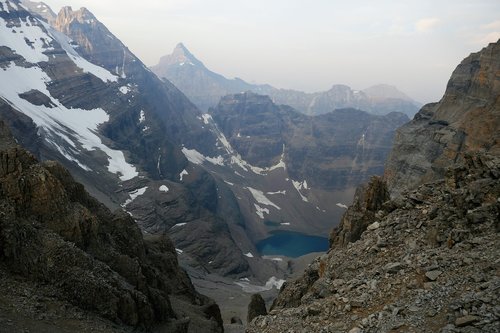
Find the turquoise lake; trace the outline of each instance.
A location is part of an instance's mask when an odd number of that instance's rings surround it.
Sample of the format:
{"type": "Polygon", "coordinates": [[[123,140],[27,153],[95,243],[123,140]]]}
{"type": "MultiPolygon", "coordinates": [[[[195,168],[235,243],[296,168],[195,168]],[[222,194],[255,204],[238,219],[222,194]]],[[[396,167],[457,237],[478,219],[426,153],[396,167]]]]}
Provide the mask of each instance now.
{"type": "Polygon", "coordinates": [[[329,246],[328,238],[325,237],[313,236],[291,231],[274,231],[271,236],[258,242],[256,246],[261,255],[281,255],[294,258],[313,252],[324,252],[328,250],[329,246]]]}

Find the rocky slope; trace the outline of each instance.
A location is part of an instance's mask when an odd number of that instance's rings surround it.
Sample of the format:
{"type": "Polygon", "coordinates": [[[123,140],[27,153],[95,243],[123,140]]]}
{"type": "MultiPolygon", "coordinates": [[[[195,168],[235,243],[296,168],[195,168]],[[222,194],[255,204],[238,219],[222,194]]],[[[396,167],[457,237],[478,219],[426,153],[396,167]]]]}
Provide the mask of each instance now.
{"type": "Polygon", "coordinates": [[[75,182],[66,169],[54,162],[38,163],[34,156],[16,144],[2,121],[0,128],[0,261],[2,301],[0,306],[2,327],[11,327],[11,332],[23,329],[23,325],[28,324],[37,332],[37,321],[41,327],[49,326],[55,332],[70,328],[74,324],[62,323],[63,319],[80,323],[85,331],[97,328],[89,322],[92,317],[102,322],[102,331],[131,331],[134,327],[151,331],[167,328],[174,332],[196,331],[202,327],[209,332],[222,332],[222,323],[217,305],[195,291],[187,275],[178,265],[175,249],[167,236],[149,236],[144,239],[137,225],[131,217],[123,212],[114,214],[86,193],[82,185],[75,182]],[[49,309],[54,304],[62,304],[58,311],[49,309]],[[54,326],[49,321],[59,321],[54,326]]]}
{"type": "Polygon", "coordinates": [[[285,284],[275,302],[269,315],[254,318],[247,332],[276,332],[305,330],[310,332],[497,332],[500,328],[499,300],[500,198],[500,155],[497,147],[499,127],[498,118],[498,69],[497,42],[466,58],[453,73],[444,96],[440,103],[424,107],[410,124],[401,129],[390,159],[385,179],[375,178],[357,192],[354,203],[344,215],[341,225],[332,232],[330,252],[315,260],[298,280],[285,284]],[[428,148],[440,148],[431,153],[428,148]],[[410,150],[418,155],[405,154],[410,150]],[[425,168],[419,162],[425,160],[425,168]]]}
{"type": "Polygon", "coordinates": [[[193,101],[201,110],[205,111],[217,104],[220,98],[226,95],[249,91],[270,96],[275,103],[288,105],[303,113],[310,115],[317,115],[327,113],[336,109],[347,108],[355,108],[379,115],[383,115],[393,112],[402,112],[411,117],[418,111],[420,104],[392,86],[384,85],[373,86],[361,91],[355,91],[344,85],[334,85],[328,91],[313,93],[307,93],[299,91],[286,89],[278,89],[268,85],[250,84],[238,78],[228,79],[210,70],[180,43],[176,46],[172,54],[162,57],[157,65],[150,69],[160,77],[171,81],[193,101]]]}

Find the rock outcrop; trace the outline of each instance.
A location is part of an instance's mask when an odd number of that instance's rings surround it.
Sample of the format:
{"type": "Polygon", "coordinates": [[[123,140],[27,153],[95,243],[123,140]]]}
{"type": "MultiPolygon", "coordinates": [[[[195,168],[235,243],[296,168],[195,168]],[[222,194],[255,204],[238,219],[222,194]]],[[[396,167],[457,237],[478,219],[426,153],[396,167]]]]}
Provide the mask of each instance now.
{"type": "Polygon", "coordinates": [[[268,316],[256,317],[249,326],[247,332],[273,332],[306,330],[310,332],[383,332],[395,331],[416,332],[495,332],[500,331],[498,259],[500,252],[500,153],[498,149],[498,134],[500,130],[498,61],[499,41],[466,58],[454,71],[444,97],[439,103],[425,106],[409,124],[400,129],[384,178],[376,178],[358,191],[354,203],[344,215],[341,225],[331,233],[331,251],[313,261],[302,277],[283,286],[268,316]]]}
{"type": "Polygon", "coordinates": [[[500,85],[498,75],[500,68],[500,42],[491,44],[479,52],[472,54],[463,60],[453,73],[448,83],[446,91],[440,102],[424,106],[411,122],[400,128],[397,132],[394,140],[394,147],[386,165],[385,178],[392,194],[397,194],[405,188],[414,188],[423,183],[443,178],[446,168],[455,163],[461,158],[463,152],[487,151],[496,154],[500,154],[500,135],[498,129],[500,125],[500,85]]]}
{"type": "Polygon", "coordinates": [[[340,223],[341,228],[334,228],[330,236],[330,247],[345,246],[349,243],[354,242],[360,239],[361,235],[371,224],[373,229],[378,225],[378,221],[381,217],[380,211],[382,210],[383,206],[390,198],[386,184],[381,177],[373,176],[366,185],[362,185],[357,189],[352,203],[344,214],[340,223]]]}
{"type": "Polygon", "coordinates": [[[267,311],[264,299],[262,297],[260,294],[253,294],[250,301],[249,306],[248,304],[247,322],[251,322],[255,317],[262,315],[267,315],[267,311]]]}
{"type": "MultiPolygon", "coordinates": [[[[68,171],[55,162],[38,163],[34,156],[15,144],[4,124],[0,122],[0,269],[2,273],[2,297],[10,297],[15,290],[6,289],[9,279],[23,279],[32,285],[50,285],[50,296],[62,302],[67,302],[85,312],[110,320],[126,330],[136,327],[150,330],[168,326],[175,332],[186,332],[190,323],[188,319],[178,317],[172,303],[187,303],[198,310],[192,312],[193,321],[203,321],[207,331],[215,332],[223,330],[218,309],[212,301],[196,292],[187,275],[178,265],[175,249],[167,236],[148,236],[145,240],[133,219],[123,212],[114,214],[87,194],[82,185],[75,182],[68,171]]],[[[19,309],[31,321],[30,315],[26,309],[19,309]]],[[[37,297],[48,297],[41,290],[37,297]]],[[[49,306],[40,300],[40,307],[49,306]]],[[[64,317],[64,311],[58,318],[64,317]]],[[[4,313],[0,320],[5,320],[4,313]]]]}
{"type": "Polygon", "coordinates": [[[222,96],[248,91],[251,91],[258,94],[270,96],[275,103],[288,105],[301,112],[308,115],[317,115],[327,113],[336,109],[349,108],[356,108],[373,114],[384,115],[393,112],[402,112],[411,117],[418,111],[420,104],[395,88],[387,85],[377,85],[361,91],[356,91],[345,85],[333,85],[329,90],[315,93],[308,93],[287,89],[278,89],[266,84],[251,84],[239,78],[229,79],[210,70],[190,52],[183,44],[179,43],[170,55],[163,56],[156,65],[150,69],[161,78],[171,81],[195,103],[201,110],[206,111],[211,107],[215,107],[222,96]]]}

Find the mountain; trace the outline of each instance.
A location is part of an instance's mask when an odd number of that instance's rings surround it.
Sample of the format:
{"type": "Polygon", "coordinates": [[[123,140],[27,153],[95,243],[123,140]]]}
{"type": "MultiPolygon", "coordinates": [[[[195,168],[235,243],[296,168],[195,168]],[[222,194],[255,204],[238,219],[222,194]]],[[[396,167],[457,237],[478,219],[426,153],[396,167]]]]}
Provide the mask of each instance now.
{"type": "Polygon", "coordinates": [[[335,85],[328,91],[313,93],[307,93],[294,90],[278,89],[268,85],[258,85],[248,83],[238,78],[234,79],[228,79],[208,69],[180,43],[175,48],[172,54],[162,57],[157,65],[150,69],[161,78],[169,79],[182,91],[202,110],[206,110],[216,105],[220,98],[226,95],[249,91],[270,96],[275,103],[288,105],[307,115],[317,115],[327,113],[336,109],[345,108],[355,108],[379,115],[383,115],[393,112],[402,112],[411,117],[416,113],[421,105],[390,85],[377,85],[361,91],[355,91],[344,85],[335,85]]]}
{"type": "Polygon", "coordinates": [[[293,179],[306,179],[309,187],[325,190],[342,190],[354,187],[368,179],[371,175],[383,173],[384,162],[392,144],[392,137],[394,129],[407,122],[408,118],[400,113],[392,113],[385,116],[376,116],[354,109],[340,109],[315,117],[304,115],[287,106],[274,104],[269,97],[248,92],[223,97],[217,106],[209,111],[216,123],[230,143],[243,159],[259,167],[270,167],[281,161],[285,164],[288,175],[293,179]]]}
{"type": "Polygon", "coordinates": [[[246,332],[279,332],[305,330],[309,332],[386,332],[391,331],[420,332],[496,332],[500,330],[500,321],[495,309],[500,305],[498,294],[498,273],[500,204],[500,153],[498,149],[499,117],[498,97],[500,40],[465,58],[451,76],[445,94],[440,102],[424,106],[412,121],[399,129],[384,177],[374,177],[356,191],[353,204],[346,211],[339,226],[331,232],[329,251],[312,262],[300,278],[285,283],[268,316],[258,316],[250,324],[246,332]]]}
{"type": "Polygon", "coordinates": [[[173,83],[193,101],[201,110],[206,111],[211,107],[216,105],[222,96],[229,94],[252,90],[253,86],[240,79],[227,79],[221,75],[207,69],[203,63],[193,56],[183,44],[179,43],[174,49],[172,55],[167,55],[162,57],[156,66],[150,68],[160,78],[165,78],[173,83]]]}

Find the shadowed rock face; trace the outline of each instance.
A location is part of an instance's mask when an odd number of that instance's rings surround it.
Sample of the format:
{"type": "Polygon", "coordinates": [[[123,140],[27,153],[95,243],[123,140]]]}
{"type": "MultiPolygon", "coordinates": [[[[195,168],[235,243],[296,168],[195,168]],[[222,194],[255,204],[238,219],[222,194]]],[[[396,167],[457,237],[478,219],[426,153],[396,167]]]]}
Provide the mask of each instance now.
{"type": "Polygon", "coordinates": [[[491,44],[479,52],[472,54],[463,60],[461,64],[457,66],[448,83],[446,91],[440,102],[424,106],[411,122],[400,128],[396,133],[394,147],[387,162],[385,176],[392,194],[400,193],[404,188],[413,188],[425,182],[442,178],[447,167],[457,162],[461,157],[461,153],[468,152],[484,151],[498,154],[500,150],[500,134],[498,130],[500,126],[500,79],[497,74],[500,69],[500,42],[491,44]]]}
{"type": "Polygon", "coordinates": [[[248,306],[247,323],[251,322],[255,317],[262,315],[267,315],[266,305],[264,300],[260,294],[253,294],[251,298],[251,300],[248,306]]]}
{"type": "Polygon", "coordinates": [[[360,184],[374,174],[382,174],[384,162],[391,146],[394,130],[408,120],[406,115],[394,113],[384,116],[376,116],[354,109],[345,109],[314,117],[304,115],[287,106],[274,104],[269,97],[250,93],[225,96],[216,107],[210,110],[212,116],[231,144],[245,160],[262,167],[269,167],[279,162],[283,153],[288,172],[293,179],[307,179],[310,186],[326,189],[343,189],[360,184]]]}
{"type": "MultiPolygon", "coordinates": [[[[114,214],[87,194],[82,185],[75,182],[68,171],[55,162],[38,163],[34,156],[15,144],[3,122],[0,125],[0,193],[0,260],[2,269],[6,269],[8,274],[19,275],[35,283],[43,282],[53,284],[56,296],[80,308],[121,324],[146,328],[177,322],[177,317],[171,305],[170,298],[181,297],[194,305],[207,306],[214,303],[195,291],[187,275],[178,265],[175,250],[167,236],[152,236],[145,240],[135,222],[126,213],[114,214]]],[[[221,331],[220,315],[214,310],[205,319],[209,331],[221,331]]]]}

